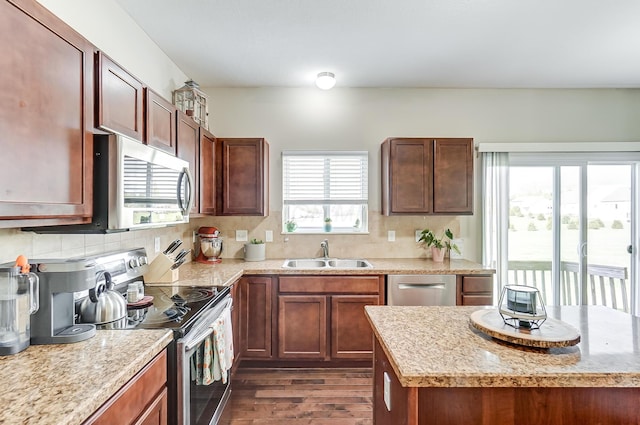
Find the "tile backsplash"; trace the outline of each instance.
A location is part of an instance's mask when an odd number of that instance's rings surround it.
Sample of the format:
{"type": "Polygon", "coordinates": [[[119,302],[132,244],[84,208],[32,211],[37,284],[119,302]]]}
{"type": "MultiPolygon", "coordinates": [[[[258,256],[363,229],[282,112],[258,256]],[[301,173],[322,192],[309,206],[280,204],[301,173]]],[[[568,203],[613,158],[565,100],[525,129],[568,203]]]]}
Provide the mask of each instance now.
{"type": "Polygon", "coordinates": [[[431,255],[415,242],[415,230],[428,227],[440,234],[446,228],[450,228],[457,237],[460,231],[459,216],[382,216],[379,212],[369,211],[369,233],[353,234],[308,234],[282,233],[280,211],[271,211],[269,217],[209,217],[193,219],[188,224],[158,229],[141,230],[101,235],[43,235],[30,232],[23,232],[19,229],[0,229],[0,263],[12,261],[21,253],[29,258],[64,258],[95,254],[115,250],[139,247],[145,247],[150,260],[155,259],[154,238],[159,237],[162,250],[174,239],[181,238],[185,248],[193,247],[192,233],[202,226],[216,226],[224,239],[222,258],[243,258],[243,242],[235,241],[235,230],[248,230],[248,238],[266,239],[265,234],[267,230],[273,231],[273,242],[266,243],[266,258],[309,257],[321,256],[320,241],[329,239],[330,255],[336,257],[395,258],[423,258],[431,255]],[[395,231],[395,241],[390,243],[387,239],[389,229],[395,231]]]}

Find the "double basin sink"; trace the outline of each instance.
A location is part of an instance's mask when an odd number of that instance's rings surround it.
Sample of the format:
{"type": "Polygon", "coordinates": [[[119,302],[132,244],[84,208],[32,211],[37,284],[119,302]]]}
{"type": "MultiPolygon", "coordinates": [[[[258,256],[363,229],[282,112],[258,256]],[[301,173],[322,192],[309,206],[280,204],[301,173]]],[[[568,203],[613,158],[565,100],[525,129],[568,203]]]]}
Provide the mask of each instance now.
{"type": "Polygon", "coordinates": [[[353,269],[372,268],[373,266],[367,260],[361,259],[341,259],[331,258],[327,259],[321,258],[317,258],[311,259],[304,258],[300,259],[287,259],[283,264],[282,268],[305,269],[353,269]]]}

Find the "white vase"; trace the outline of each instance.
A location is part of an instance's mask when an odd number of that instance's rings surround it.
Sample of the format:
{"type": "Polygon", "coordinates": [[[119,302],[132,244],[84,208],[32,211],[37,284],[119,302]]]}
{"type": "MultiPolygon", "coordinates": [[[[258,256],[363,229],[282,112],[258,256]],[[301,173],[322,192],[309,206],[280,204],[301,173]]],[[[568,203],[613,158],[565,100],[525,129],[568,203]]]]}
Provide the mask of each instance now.
{"type": "Polygon", "coordinates": [[[446,251],[446,248],[437,248],[432,246],[431,249],[432,256],[432,260],[435,262],[443,262],[446,251]]]}
{"type": "Polygon", "coordinates": [[[261,261],[265,260],[265,248],[266,244],[254,244],[248,243],[244,245],[244,261],[261,261]]]}

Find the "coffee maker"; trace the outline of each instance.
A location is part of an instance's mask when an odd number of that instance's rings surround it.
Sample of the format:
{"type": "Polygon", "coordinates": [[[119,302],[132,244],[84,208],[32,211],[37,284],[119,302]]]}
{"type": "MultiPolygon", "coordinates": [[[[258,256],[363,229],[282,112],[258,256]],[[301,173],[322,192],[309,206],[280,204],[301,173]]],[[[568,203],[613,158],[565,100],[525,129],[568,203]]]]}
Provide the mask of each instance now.
{"type": "Polygon", "coordinates": [[[15,354],[27,348],[30,344],[30,316],[38,310],[38,276],[20,267],[5,264],[0,266],[0,356],[15,354]]]}
{"type": "Polygon", "coordinates": [[[197,239],[195,244],[196,250],[196,261],[202,263],[209,264],[213,264],[221,262],[220,256],[223,248],[222,239],[219,235],[219,230],[214,227],[199,227],[197,235],[197,239]]]}
{"type": "Polygon", "coordinates": [[[95,336],[96,331],[95,324],[77,324],[75,318],[76,314],[75,297],[75,292],[85,292],[95,287],[98,266],[95,262],[87,259],[57,259],[53,260],[32,260],[32,269],[38,276],[40,281],[39,300],[40,308],[31,318],[31,344],[50,344],[79,342],[95,336]]]}

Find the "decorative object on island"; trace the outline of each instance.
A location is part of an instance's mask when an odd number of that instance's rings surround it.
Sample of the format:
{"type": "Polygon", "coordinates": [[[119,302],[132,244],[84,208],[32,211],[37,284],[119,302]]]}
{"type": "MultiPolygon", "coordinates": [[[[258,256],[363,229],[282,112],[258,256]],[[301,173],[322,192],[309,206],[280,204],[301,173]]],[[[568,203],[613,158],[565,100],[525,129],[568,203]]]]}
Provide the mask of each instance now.
{"type": "Polygon", "coordinates": [[[426,228],[421,231],[418,242],[428,248],[431,248],[432,258],[434,262],[443,262],[446,251],[453,249],[456,253],[460,254],[460,251],[457,245],[451,241],[453,238],[453,232],[448,228],[445,230],[443,235],[439,239],[434,232],[427,228],[426,228]]]}
{"type": "Polygon", "coordinates": [[[503,319],[504,323],[515,328],[527,328],[532,330],[539,329],[547,318],[546,309],[538,288],[522,285],[506,285],[503,289],[500,297],[499,306],[499,313],[503,319]]]}
{"type": "Polygon", "coordinates": [[[254,237],[250,242],[244,245],[244,261],[261,261],[265,260],[265,248],[266,246],[264,242],[255,238],[254,237]]]}
{"type": "Polygon", "coordinates": [[[332,219],[329,217],[328,217],[324,219],[324,231],[327,232],[331,232],[332,230],[332,219]]]}
{"type": "Polygon", "coordinates": [[[285,227],[287,232],[294,232],[297,228],[297,224],[295,220],[296,219],[290,219],[285,222],[285,227]]]}
{"type": "Polygon", "coordinates": [[[173,93],[173,103],[177,108],[193,118],[196,123],[208,130],[208,97],[204,92],[200,90],[199,85],[191,79],[189,79],[182,88],[176,89],[173,93]]]}
{"type": "Polygon", "coordinates": [[[218,229],[214,227],[199,227],[197,235],[197,239],[195,244],[196,248],[196,261],[201,263],[212,264],[221,262],[220,256],[223,249],[222,238],[218,236],[220,233],[218,229]]]}

